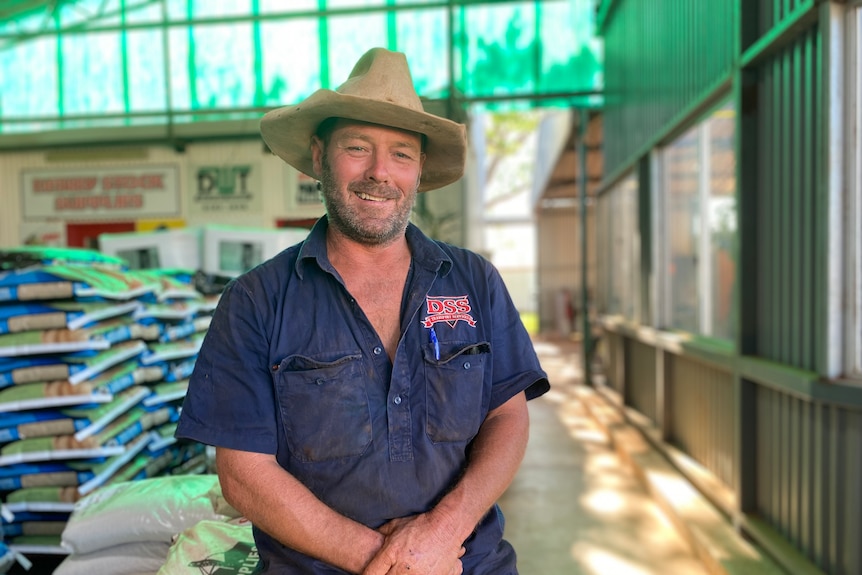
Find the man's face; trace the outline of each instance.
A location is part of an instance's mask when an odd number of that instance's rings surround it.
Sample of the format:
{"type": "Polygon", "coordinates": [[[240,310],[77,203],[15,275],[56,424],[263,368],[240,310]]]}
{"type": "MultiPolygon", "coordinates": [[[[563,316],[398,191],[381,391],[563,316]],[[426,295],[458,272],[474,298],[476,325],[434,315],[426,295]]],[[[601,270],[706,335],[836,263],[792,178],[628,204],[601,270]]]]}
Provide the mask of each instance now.
{"type": "Polygon", "coordinates": [[[419,134],[378,125],[338,119],[330,136],[328,146],[315,136],[312,148],[315,169],[321,181],[323,197],[330,225],[350,239],[365,245],[386,245],[404,234],[416,196],[424,157],[419,134]]]}

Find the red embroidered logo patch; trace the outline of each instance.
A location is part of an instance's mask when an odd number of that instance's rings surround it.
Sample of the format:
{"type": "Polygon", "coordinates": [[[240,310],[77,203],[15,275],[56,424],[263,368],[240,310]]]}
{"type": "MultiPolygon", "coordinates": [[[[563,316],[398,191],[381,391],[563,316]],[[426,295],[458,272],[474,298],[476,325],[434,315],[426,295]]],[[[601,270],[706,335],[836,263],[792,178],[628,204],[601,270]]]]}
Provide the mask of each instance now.
{"type": "Polygon", "coordinates": [[[426,296],[426,308],[427,316],[423,321],[424,327],[431,328],[435,323],[444,322],[454,328],[458,321],[464,321],[473,328],[476,324],[475,320],[469,312],[472,310],[467,294],[463,296],[426,296]]]}

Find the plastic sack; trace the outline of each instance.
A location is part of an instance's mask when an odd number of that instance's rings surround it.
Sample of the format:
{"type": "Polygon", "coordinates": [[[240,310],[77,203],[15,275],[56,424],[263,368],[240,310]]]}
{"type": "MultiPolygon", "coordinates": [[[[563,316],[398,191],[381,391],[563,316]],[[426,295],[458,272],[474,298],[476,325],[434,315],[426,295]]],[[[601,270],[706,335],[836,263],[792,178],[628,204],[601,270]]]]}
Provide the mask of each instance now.
{"type": "Polygon", "coordinates": [[[164,542],[147,542],[118,545],[84,554],[72,554],[66,557],[54,571],[51,575],[91,575],[95,574],[128,575],[155,574],[165,562],[169,549],[169,544],[164,542]]]}
{"type": "Polygon", "coordinates": [[[200,575],[203,566],[207,566],[208,572],[228,572],[240,575],[254,573],[258,563],[258,553],[253,538],[251,522],[244,518],[238,518],[228,521],[218,521],[204,520],[180,534],[168,552],[168,557],[157,575],[200,575]]]}
{"type": "Polygon", "coordinates": [[[148,541],[170,543],[174,536],[202,520],[223,520],[229,518],[224,513],[225,509],[217,476],[213,474],[165,476],[108,485],[93,492],[76,503],[62,536],[62,546],[74,553],[84,554],[117,545],[148,541]]]}

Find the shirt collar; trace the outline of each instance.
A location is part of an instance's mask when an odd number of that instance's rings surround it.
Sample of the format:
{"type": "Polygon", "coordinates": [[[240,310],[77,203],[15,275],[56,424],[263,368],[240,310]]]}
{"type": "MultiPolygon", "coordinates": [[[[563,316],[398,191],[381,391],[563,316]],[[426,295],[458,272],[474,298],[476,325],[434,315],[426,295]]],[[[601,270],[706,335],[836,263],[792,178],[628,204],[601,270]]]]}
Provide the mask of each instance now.
{"type": "MultiPolygon", "coordinates": [[[[435,272],[439,271],[441,276],[446,276],[452,268],[452,260],[436,241],[429,238],[414,224],[409,223],[406,232],[406,237],[413,258],[414,264],[435,272]]],[[[334,273],[334,269],[328,259],[326,244],[326,233],[328,226],[328,220],[325,214],[315,223],[307,237],[303,242],[295,266],[296,274],[302,279],[304,262],[308,260],[314,260],[321,269],[334,273]]]]}

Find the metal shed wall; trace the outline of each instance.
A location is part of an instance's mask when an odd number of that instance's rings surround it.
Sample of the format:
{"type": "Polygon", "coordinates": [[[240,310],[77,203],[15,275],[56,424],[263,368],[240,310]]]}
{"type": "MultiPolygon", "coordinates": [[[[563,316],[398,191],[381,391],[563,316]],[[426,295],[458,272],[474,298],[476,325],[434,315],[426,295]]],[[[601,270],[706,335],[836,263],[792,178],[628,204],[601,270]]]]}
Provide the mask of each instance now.
{"type": "MultiPolygon", "coordinates": [[[[602,28],[606,43],[605,190],[613,186],[617,175],[644,165],[651,151],[691,126],[707,106],[732,90],[737,116],[737,195],[740,230],[737,287],[740,332],[734,344],[722,350],[696,338],[683,343],[655,322],[642,326],[637,318],[604,318],[600,357],[606,365],[609,388],[619,393],[620,401],[649,418],[668,445],[678,448],[732,491],[723,511],[794,573],[854,574],[862,572],[862,495],[862,398],[858,388],[829,380],[828,247],[834,232],[830,229],[830,166],[829,85],[829,25],[848,3],[824,0],[724,0],[716,3],[693,0],[616,0],[602,2],[602,28]]],[[[654,197],[655,180],[640,178],[641,198],[654,197]]],[[[641,277],[662,272],[655,252],[641,277]]],[[[648,237],[650,220],[645,214],[640,223],[643,237],[648,237]]]]}
{"type": "Polygon", "coordinates": [[[626,134],[625,138],[608,139],[605,143],[605,169],[608,174],[615,173],[652,146],[679,117],[689,114],[691,108],[700,106],[703,98],[711,93],[716,84],[726,83],[731,72],[735,50],[735,20],[734,1],[692,2],[688,0],[657,0],[633,2],[608,2],[615,7],[603,24],[601,31],[605,39],[605,131],[615,134],[626,134]]]}

